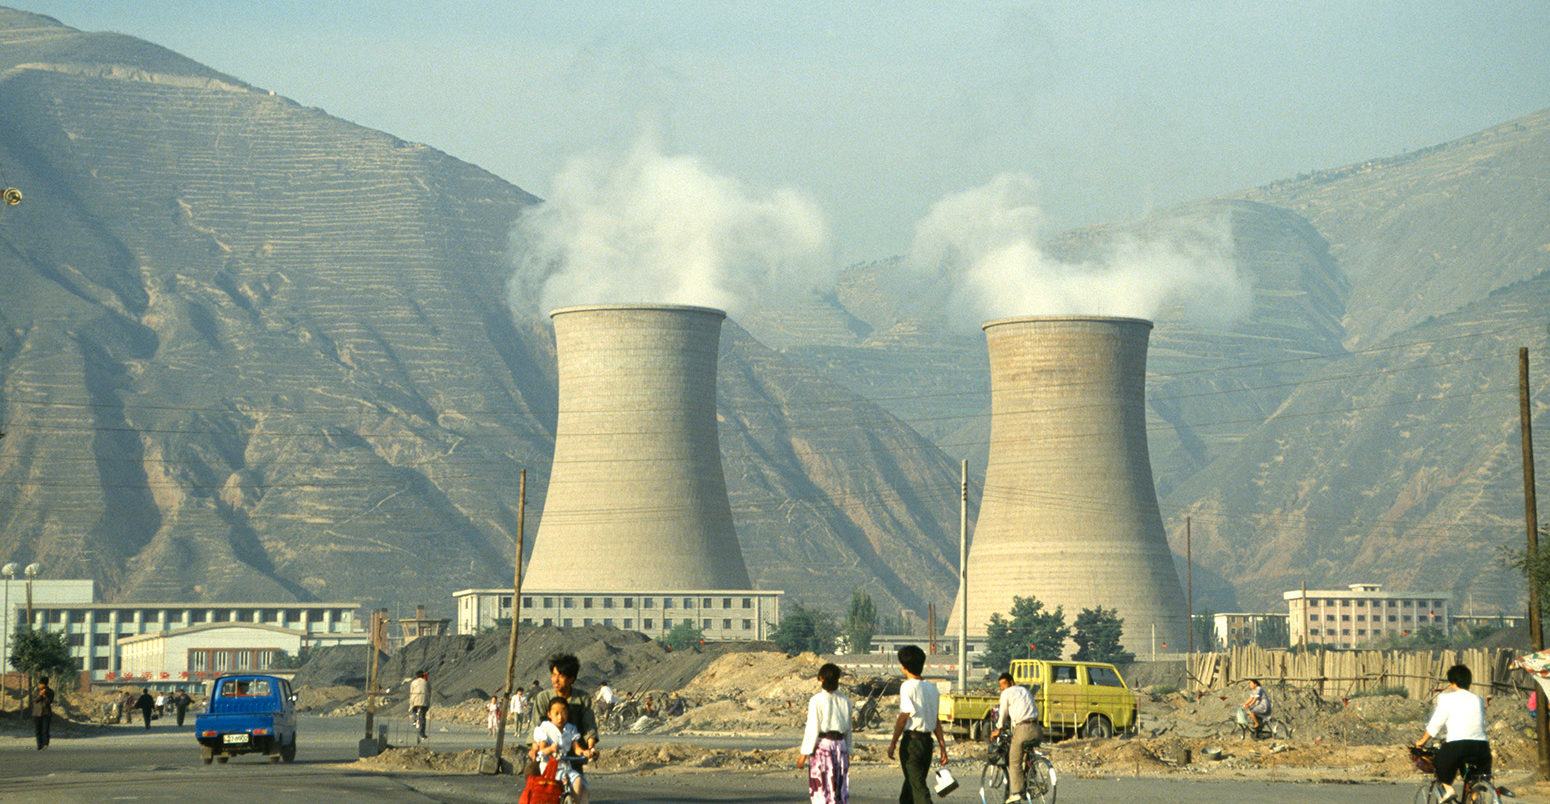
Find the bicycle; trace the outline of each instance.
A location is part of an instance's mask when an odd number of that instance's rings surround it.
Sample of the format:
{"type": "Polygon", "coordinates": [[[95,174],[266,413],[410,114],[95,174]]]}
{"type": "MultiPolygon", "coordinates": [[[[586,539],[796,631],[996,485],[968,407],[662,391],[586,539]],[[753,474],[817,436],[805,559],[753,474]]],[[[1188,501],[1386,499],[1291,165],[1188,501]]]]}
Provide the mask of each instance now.
{"type": "MultiPolygon", "coordinates": [[[[1455,788],[1455,795],[1448,801],[1460,804],[1501,804],[1502,797],[1516,797],[1507,788],[1496,786],[1489,773],[1482,773],[1474,764],[1466,762],[1460,766],[1459,775],[1462,784],[1455,788]]],[[[1425,774],[1435,774],[1434,758],[1437,750],[1433,747],[1423,748],[1411,745],[1409,749],[1412,763],[1425,774]]],[[[1413,799],[1416,804],[1439,804],[1442,797],[1442,785],[1431,777],[1418,788],[1413,799]]]]}
{"type": "MultiPolygon", "coordinates": [[[[1057,774],[1048,756],[1038,750],[1034,742],[1025,744],[1022,760],[1026,788],[1020,800],[1026,804],[1055,804],[1057,792],[1057,774]]],[[[1003,804],[1006,800],[1006,791],[1010,781],[1008,771],[1010,734],[1004,731],[989,742],[989,751],[981,775],[980,798],[982,804],[1003,804]]]]}
{"type": "Polygon", "coordinates": [[[1276,719],[1270,715],[1260,716],[1258,726],[1253,725],[1246,711],[1240,707],[1235,714],[1235,722],[1240,740],[1252,739],[1257,740],[1272,739],[1288,740],[1292,737],[1290,727],[1285,723],[1276,719]]]}

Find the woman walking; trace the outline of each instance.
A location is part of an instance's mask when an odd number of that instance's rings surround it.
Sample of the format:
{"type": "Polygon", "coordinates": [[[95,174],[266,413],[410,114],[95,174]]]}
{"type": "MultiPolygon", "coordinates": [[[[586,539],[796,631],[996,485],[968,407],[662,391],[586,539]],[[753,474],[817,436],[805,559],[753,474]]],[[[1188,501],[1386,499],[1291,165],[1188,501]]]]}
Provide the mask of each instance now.
{"type": "Polygon", "coordinates": [[[820,668],[818,674],[821,690],[810,699],[805,730],[797,766],[808,768],[810,801],[814,804],[849,804],[848,781],[849,758],[852,742],[852,704],[848,697],[837,689],[841,671],[835,664],[827,663],[820,668]]]}

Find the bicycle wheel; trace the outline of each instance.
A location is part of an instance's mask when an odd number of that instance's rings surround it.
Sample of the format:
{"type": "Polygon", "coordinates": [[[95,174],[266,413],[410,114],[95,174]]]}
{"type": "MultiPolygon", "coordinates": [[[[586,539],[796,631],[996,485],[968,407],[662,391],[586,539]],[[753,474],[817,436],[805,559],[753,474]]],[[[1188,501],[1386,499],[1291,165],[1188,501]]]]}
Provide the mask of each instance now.
{"type": "Polygon", "coordinates": [[[1057,792],[1056,775],[1051,762],[1044,756],[1037,754],[1025,768],[1026,790],[1026,800],[1035,804],[1055,804],[1057,792]]]}
{"type": "Polygon", "coordinates": [[[1501,804],[1500,798],[1492,785],[1484,781],[1475,781],[1468,786],[1468,794],[1464,800],[1467,804],[1501,804]]]}
{"type": "Polygon", "coordinates": [[[1440,793],[1437,785],[1433,782],[1429,781],[1421,784],[1418,788],[1413,798],[1414,804],[1438,804],[1440,797],[1440,793]]]}
{"type": "Polygon", "coordinates": [[[1270,725],[1270,734],[1273,739],[1291,740],[1291,731],[1289,727],[1286,723],[1279,721],[1272,721],[1270,725]]]}
{"type": "Polygon", "coordinates": [[[980,790],[980,796],[982,804],[997,804],[1005,801],[1008,778],[1006,768],[986,762],[982,770],[980,790]]]}

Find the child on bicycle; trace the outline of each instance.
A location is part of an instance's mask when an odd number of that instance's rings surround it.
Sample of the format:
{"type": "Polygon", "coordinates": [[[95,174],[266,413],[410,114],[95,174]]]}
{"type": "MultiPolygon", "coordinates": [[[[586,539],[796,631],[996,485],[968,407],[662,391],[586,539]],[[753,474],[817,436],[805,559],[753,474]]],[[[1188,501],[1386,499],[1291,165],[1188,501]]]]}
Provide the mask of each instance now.
{"type": "Polygon", "coordinates": [[[589,798],[584,774],[564,758],[573,754],[593,759],[597,756],[597,750],[578,745],[582,737],[574,725],[568,723],[569,709],[565,699],[557,698],[550,701],[546,719],[533,732],[533,746],[531,752],[536,758],[549,757],[559,763],[554,778],[573,791],[578,804],[587,804],[589,798]]]}
{"type": "Polygon", "coordinates": [[[1414,743],[1419,748],[1446,730],[1446,741],[1434,756],[1435,778],[1444,791],[1441,802],[1458,801],[1452,783],[1461,765],[1468,762],[1483,776],[1490,776],[1492,759],[1490,747],[1485,730],[1485,706],[1481,698],[1468,690],[1472,682],[1472,673],[1467,666],[1460,664],[1452,667],[1446,673],[1449,689],[1437,695],[1435,711],[1428,722],[1425,735],[1414,743]]]}

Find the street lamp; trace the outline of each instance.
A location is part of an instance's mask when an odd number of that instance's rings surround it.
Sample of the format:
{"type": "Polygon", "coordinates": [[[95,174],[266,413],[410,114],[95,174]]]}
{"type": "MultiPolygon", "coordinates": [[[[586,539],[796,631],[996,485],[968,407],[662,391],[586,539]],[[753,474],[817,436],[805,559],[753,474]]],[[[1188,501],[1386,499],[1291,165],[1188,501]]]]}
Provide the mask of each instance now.
{"type": "MultiPolygon", "coordinates": [[[[11,620],[12,612],[9,606],[9,583],[14,577],[19,567],[16,562],[7,562],[0,570],[0,575],[4,575],[4,613],[3,620],[5,630],[4,634],[0,634],[0,690],[8,689],[8,673],[7,654],[13,628],[11,620]]],[[[2,705],[4,699],[0,699],[2,705]]]]}

